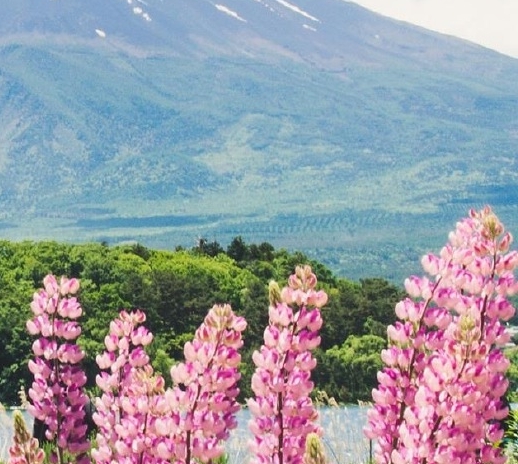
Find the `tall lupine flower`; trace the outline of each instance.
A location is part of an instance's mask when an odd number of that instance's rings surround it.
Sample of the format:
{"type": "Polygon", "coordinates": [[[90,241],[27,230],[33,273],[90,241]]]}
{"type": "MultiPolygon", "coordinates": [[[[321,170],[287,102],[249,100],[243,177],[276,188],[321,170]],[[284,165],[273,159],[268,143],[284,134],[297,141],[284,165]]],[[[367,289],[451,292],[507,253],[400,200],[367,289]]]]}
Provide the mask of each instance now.
{"type": "Polygon", "coordinates": [[[14,444],[9,449],[9,455],[8,464],[43,464],[45,457],[43,450],[39,446],[38,440],[32,437],[28,431],[22,414],[19,410],[15,410],[13,415],[14,429],[14,444]]]}
{"type": "Polygon", "coordinates": [[[289,279],[289,286],[280,291],[274,282],[270,286],[269,326],[265,329],[263,346],[252,355],[256,370],[252,378],[252,388],[256,397],[247,402],[253,418],[248,425],[254,436],[249,446],[254,456],[251,462],[259,464],[297,464],[303,462],[307,436],[313,432],[321,436],[322,432],[316,422],[318,414],[309,396],[314,386],[310,379],[311,371],[316,365],[316,361],[310,352],[320,344],[318,332],[322,324],[320,309],[328,300],[325,292],[315,290],[317,280],[309,266],[299,267],[289,279]]]}
{"type": "Polygon", "coordinates": [[[83,388],[87,378],[79,364],[85,355],[75,341],[82,331],[77,321],[83,312],[75,295],[79,289],[79,280],[62,277],[59,283],[53,275],[49,275],[44,278],[44,288],[35,293],[31,307],[35,317],[27,322],[28,333],[38,336],[32,347],[36,358],[29,362],[29,368],[34,376],[34,381],[28,395],[32,401],[27,410],[37,419],[46,424],[46,438],[56,444],[56,458],[59,463],[63,462],[65,452],[78,456],[78,462],[89,462],[86,452],[90,446],[86,436],[87,428],[85,421],[85,406],[88,400],[83,388]]]}
{"type": "Polygon", "coordinates": [[[513,272],[518,264],[518,252],[509,250],[512,238],[488,206],[480,212],[471,211],[470,216],[457,224],[456,230],[450,233],[449,242],[438,255],[426,255],[422,260],[423,269],[432,277],[411,277],[404,282],[409,297],[397,304],[395,310],[400,321],[388,328],[390,347],[381,354],[386,367],[378,375],[379,387],[373,391],[374,407],[368,412],[369,423],[365,430],[368,437],[377,440],[376,462],[400,464],[439,464],[502,463],[506,460],[497,444],[503,436],[501,421],[509,413],[502,400],[508,385],[504,375],[509,363],[500,349],[510,338],[502,322],[509,320],[515,311],[507,298],[518,291],[513,272]]]}
{"type": "Polygon", "coordinates": [[[92,450],[92,456],[97,463],[123,463],[130,464],[156,462],[150,455],[150,450],[153,445],[153,437],[147,429],[154,413],[154,406],[157,397],[164,393],[164,379],[160,376],[154,375],[144,348],[152,342],[152,335],[142,324],[146,318],[142,311],[137,310],[133,312],[121,311],[118,318],[111,322],[109,334],[105,338],[106,351],[96,359],[98,366],[104,371],[96,377],[96,383],[103,393],[95,402],[96,410],[92,418],[99,428],[96,440],[96,448],[92,450]]]}
{"type": "Polygon", "coordinates": [[[238,369],[241,358],[238,350],[243,346],[242,333],[246,326],[245,320],[241,317],[236,316],[229,305],[215,305],[208,313],[202,324],[196,331],[193,342],[187,342],[184,348],[185,362],[172,366],[171,373],[174,384],[173,388],[167,390],[159,408],[163,413],[162,417],[156,417],[151,427],[152,432],[158,437],[153,447],[157,457],[178,464],[188,464],[202,462],[210,462],[223,454],[222,442],[228,438],[230,431],[238,426],[235,415],[239,408],[236,398],[239,392],[237,385],[240,375],[238,369]]]}

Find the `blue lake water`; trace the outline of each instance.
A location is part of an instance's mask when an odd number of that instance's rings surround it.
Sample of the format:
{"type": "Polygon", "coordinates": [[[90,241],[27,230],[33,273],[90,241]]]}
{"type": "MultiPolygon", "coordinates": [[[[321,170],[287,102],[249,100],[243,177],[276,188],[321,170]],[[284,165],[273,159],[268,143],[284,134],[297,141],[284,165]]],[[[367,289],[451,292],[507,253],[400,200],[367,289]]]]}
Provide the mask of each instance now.
{"type": "MultiPolygon", "coordinates": [[[[362,464],[367,462],[369,457],[369,442],[362,433],[367,421],[367,408],[354,405],[347,406],[319,408],[320,422],[324,430],[324,443],[328,464],[362,464]]],[[[244,464],[248,462],[249,455],[247,448],[247,443],[252,437],[247,425],[250,419],[250,412],[245,409],[238,413],[238,428],[232,432],[231,438],[227,444],[226,449],[229,456],[229,464],[244,464]]]]}
{"type": "MultiPolygon", "coordinates": [[[[367,408],[354,405],[348,406],[319,408],[320,422],[324,430],[324,445],[329,464],[363,464],[367,462],[369,457],[369,442],[364,436],[362,430],[366,423],[367,408]]],[[[231,437],[225,447],[229,458],[229,464],[246,464],[250,457],[247,447],[247,442],[253,437],[248,429],[248,423],[250,419],[250,413],[246,408],[238,412],[238,428],[232,432],[231,437]]],[[[0,414],[0,460],[7,460],[8,450],[11,445],[13,432],[12,421],[12,411],[7,410],[5,414],[0,414]]],[[[29,430],[32,430],[32,418],[27,412],[23,411],[29,430]]]]}

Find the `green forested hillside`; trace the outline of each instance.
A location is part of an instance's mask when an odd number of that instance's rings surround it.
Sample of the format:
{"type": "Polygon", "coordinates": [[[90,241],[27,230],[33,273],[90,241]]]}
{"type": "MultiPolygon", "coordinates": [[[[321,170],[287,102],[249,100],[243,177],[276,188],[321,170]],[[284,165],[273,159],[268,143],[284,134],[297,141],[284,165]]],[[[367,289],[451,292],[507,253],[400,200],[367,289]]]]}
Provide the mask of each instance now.
{"type": "Polygon", "coordinates": [[[338,400],[349,401],[368,398],[380,363],[379,350],[385,343],[385,328],[394,318],[393,304],[401,297],[401,291],[383,279],[374,278],[353,282],[338,278],[327,268],[301,254],[274,249],[269,243],[248,244],[237,236],[224,251],[218,243],[200,240],[197,246],[188,250],[164,251],[148,249],[138,244],[111,247],[101,243],[75,245],[52,242],[0,242],[0,334],[3,344],[0,356],[0,401],[9,404],[16,403],[19,387],[29,387],[32,380],[27,368],[27,362],[31,355],[31,337],[26,333],[25,323],[30,315],[30,303],[34,291],[42,286],[42,280],[47,273],[81,278],[80,300],[83,308],[81,344],[86,352],[86,366],[90,387],[95,386],[95,356],[101,352],[109,323],[121,309],[141,308],[147,313],[147,325],[155,336],[150,352],[155,366],[167,379],[170,366],[182,357],[183,344],[190,338],[212,304],[228,302],[238,314],[245,316],[248,322],[243,357],[242,400],[251,394],[248,385],[253,368],[250,362],[251,353],[260,346],[264,329],[268,321],[268,283],[273,278],[283,286],[297,264],[310,263],[315,271],[321,287],[329,293],[329,302],[323,310],[325,324],[322,330],[322,343],[318,353],[319,365],[315,373],[317,388],[324,389],[338,400]]]}

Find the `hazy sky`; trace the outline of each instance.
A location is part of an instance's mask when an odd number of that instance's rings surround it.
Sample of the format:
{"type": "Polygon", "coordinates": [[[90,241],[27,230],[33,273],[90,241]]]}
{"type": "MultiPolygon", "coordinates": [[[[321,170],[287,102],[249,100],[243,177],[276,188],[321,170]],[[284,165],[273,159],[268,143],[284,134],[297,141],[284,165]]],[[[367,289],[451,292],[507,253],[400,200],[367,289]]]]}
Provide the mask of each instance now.
{"type": "Polygon", "coordinates": [[[360,5],[379,13],[409,22],[444,33],[460,37],[518,58],[518,0],[350,0],[360,5]]]}

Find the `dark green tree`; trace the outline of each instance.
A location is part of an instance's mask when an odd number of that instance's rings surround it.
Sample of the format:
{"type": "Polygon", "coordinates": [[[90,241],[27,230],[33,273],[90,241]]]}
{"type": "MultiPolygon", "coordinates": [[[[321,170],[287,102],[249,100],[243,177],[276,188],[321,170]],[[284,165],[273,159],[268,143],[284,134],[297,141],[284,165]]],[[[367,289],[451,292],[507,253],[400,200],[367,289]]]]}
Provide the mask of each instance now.
{"type": "Polygon", "coordinates": [[[227,248],[226,252],[229,257],[233,259],[238,263],[242,263],[249,260],[250,254],[249,249],[244,240],[241,236],[236,236],[231,242],[227,248]]]}
{"type": "Polygon", "coordinates": [[[336,346],[318,354],[320,363],[315,372],[315,379],[320,389],[325,390],[329,396],[333,396],[339,402],[351,403],[359,400],[366,401],[371,399],[371,390],[377,386],[377,373],[382,367],[380,353],[382,349],[386,348],[387,344],[385,339],[372,335],[355,336],[351,334],[341,346],[336,346]]]}

